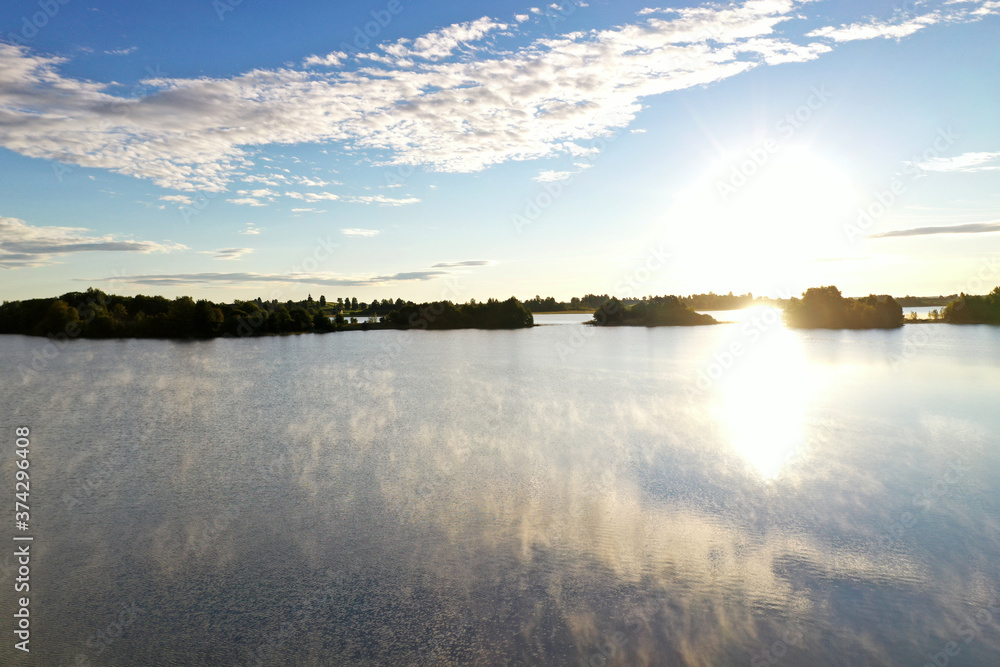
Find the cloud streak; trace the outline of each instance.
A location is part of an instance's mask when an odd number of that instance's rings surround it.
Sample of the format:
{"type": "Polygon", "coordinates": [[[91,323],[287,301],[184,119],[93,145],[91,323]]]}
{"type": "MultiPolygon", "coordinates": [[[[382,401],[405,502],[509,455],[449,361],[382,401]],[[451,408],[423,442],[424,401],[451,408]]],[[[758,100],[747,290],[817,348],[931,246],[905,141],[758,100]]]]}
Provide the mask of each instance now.
{"type": "Polygon", "coordinates": [[[1000,232],[1000,222],[989,222],[985,223],[975,223],[947,226],[933,226],[904,229],[869,235],[868,237],[873,239],[880,238],[907,237],[943,234],[972,234],[1000,232]]]}
{"type": "Polygon", "coordinates": [[[170,242],[162,243],[117,238],[113,235],[89,236],[86,228],[44,226],[33,226],[20,219],[0,217],[0,269],[30,268],[52,264],[59,258],[82,252],[130,252],[146,254],[157,252],[169,252],[188,249],[184,245],[170,242]]]}
{"type": "Polygon", "coordinates": [[[253,252],[253,249],[247,248],[226,248],[222,249],[207,251],[198,251],[198,254],[208,254],[213,255],[214,259],[223,260],[235,260],[241,258],[242,256],[253,252]]]}
{"type": "Polygon", "coordinates": [[[471,267],[486,266],[490,264],[491,262],[487,260],[469,260],[471,261],[466,261],[450,263],[438,263],[433,265],[432,268],[450,268],[471,267]]]}
{"type": "MultiPolygon", "coordinates": [[[[228,285],[246,285],[254,283],[290,283],[336,287],[371,287],[406,282],[423,282],[450,275],[450,271],[433,268],[429,270],[413,271],[384,275],[349,277],[321,274],[270,274],[249,272],[227,273],[212,273],[151,274],[135,276],[102,278],[96,281],[105,282],[114,280],[149,286],[170,287],[209,285],[223,284],[228,285]]],[[[82,282],[95,282],[89,279],[81,279],[82,282]]]]}
{"type": "Polygon", "coordinates": [[[920,162],[908,163],[924,171],[937,172],[963,172],[968,173],[982,171],[991,171],[1000,170],[1000,152],[969,152],[953,157],[936,157],[920,162]]]}

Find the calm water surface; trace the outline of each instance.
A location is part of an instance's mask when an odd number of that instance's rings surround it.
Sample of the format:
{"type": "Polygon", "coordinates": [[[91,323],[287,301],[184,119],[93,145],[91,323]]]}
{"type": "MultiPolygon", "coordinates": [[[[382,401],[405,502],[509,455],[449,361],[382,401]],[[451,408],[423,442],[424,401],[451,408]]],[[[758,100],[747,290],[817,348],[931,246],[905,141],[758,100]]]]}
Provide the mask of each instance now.
{"type": "MultiPolygon", "coordinates": [[[[771,310],[741,311],[733,323],[714,327],[594,329],[577,324],[588,316],[539,316],[545,326],[523,331],[363,332],[200,342],[74,341],[25,382],[19,370],[46,341],[20,336],[0,336],[5,478],[13,488],[13,426],[31,426],[32,652],[17,665],[313,665],[340,664],[790,665],[998,665],[1000,653],[1000,327],[915,324],[893,332],[786,331],[771,310]]],[[[0,664],[15,664],[10,631],[15,564],[9,547],[2,557],[4,636],[0,664]]]]}

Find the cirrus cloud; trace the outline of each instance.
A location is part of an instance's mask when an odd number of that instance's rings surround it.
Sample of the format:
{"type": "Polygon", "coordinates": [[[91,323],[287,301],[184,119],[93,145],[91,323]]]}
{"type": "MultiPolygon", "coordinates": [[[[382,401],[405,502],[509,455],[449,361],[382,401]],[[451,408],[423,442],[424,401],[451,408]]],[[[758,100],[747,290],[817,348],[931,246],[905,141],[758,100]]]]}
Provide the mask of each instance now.
{"type": "Polygon", "coordinates": [[[213,272],[170,274],[151,274],[125,277],[117,276],[94,280],[88,279],[79,279],[83,282],[107,282],[112,281],[125,282],[148,286],[167,287],[187,287],[222,284],[227,285],[242,285],[254,283],[267,283],[276,284],[289,283],[338,287],[368,287],[407,282],[422,282],[444,277],[452,274],[449,268],[487,265],[489,261],[481,260],[437,264],[429,269],[403,272],[381,275],[345,276],[323,273],[310,274],[300,273],[276,274],[248,272],[217,273],[213,272]]]}
{"type": "Polygon", "coordinates": [[[35,226],[16,218],[0,217],[0,269],[30,268],[52,264],[60,257],[82,252],[131,252],[140,253],[169,252],[188,249],[185,245],[168,242],[161,243],[120,238],[110,234],[95,236],[88,235],[89,229],[75,227],[35,226]]]}
{"type": "Polygon", "coordinates": [[[896,230],[869,235],[868,238],[876,239],[881,238],[906,237],[946,234],[971,234],[1000,232],[1000,222],[988,222],[984,223],[974,223],[946,226],[931,226],[896,230]]]}
{"type": "MultiPolygon", "coordinates": [[[[659,10],[617,27],[539,37],[528,43],[501,47],[489,40],[524,38],[532,23],[505,24],[486,17],[378,46],[378,52],[349,56],[340,52],[305,58],[306,68],[259,69],[231,77],[170,78],[156,75],[142,82],[145,95],[125,97],[114,94],[117,85],[74,78],[61,72],[66,58],[40,54],[22,46],[0,43],[0,145],[23,155],[108,170],[150,180],[163,187],[183,191],[225,192],[233,180],[251,181],[255,146],[328,143],[380,165],[414,165],[441,172],[477,172],[496,164],[574,154],[583,142],[629,126],[645,98],[721,81],[758,67],[813,60],[832,50],[830,43],[910,34],[934,24],[976,20],[999,10],[984,0],[949,5],[893,25],[874,21],[817,29],[793,41],[778,29],[801,14],[807,0],[747,0],[741,4],[699,6],[659,10]]],[[[257,197],[234,197],[233,204],[264,206],[257,197]]],[[[357,197],[358,203],[400,204],[357,197]]],[[[268,176],[258,181],[271,186],[281,179],[268,176]]]]}
{"type": "Polygon", "coordinates": [[[214,259],[225,260],[235,260],[241,258],[242,256],[253,252],[253,249],[247,248],[225,248],[221,249],[206,251],[198,251],[198,254],[206,254],[213,255],[214,259]]]}

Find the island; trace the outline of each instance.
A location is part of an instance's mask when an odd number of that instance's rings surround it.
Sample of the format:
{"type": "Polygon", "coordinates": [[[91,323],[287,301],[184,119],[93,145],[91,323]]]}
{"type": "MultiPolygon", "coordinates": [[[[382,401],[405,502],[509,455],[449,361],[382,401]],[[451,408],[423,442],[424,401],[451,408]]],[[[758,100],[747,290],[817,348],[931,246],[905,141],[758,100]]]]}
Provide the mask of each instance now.
{"type": "Polygon", "coordinates": [[[477,303],[474,299],[463,305],[456,305],[448,301],[420,304],[409,302],[385,316],[383,324],[388,328],[415,328],[436,330],[445,329],[477,328],[482,329],[511,329],[532,327],[534,323],[532,313],[514,296],[502,302],[495,299],[477,303]]]}
{"type": "Polygon", "coordinates": [[[989,295],[974,295],[960,294],[957,299],[948,304],[943,311],[943,318],[945,322],[955,324],[1000,324],[1000,286],[996,286],[989,295]]]}
{"type": "MultiPolygon", "coordinates": [[[[543,297],[538,295],[523,302],[526,308],[537,314],[594,312],[611,298],[608,294],[598,295],[588,293],[582,297],[573,297],[568,301],[557,301],[553,296],[543,297]]],[[[694,294],[678,297],[683,304],[699,311],[736,310],[760,304],[761,298],[755,299],[752,293],[734,295],[731,291],[727,294],[717,294],[711,292],[704,294],[694,294]]],[[[645,298],[632,296],[630,297],[620,297],[619,301],[626,306],[631,306],[642,302],[645,298]]]]}
{"type": "Polygon", "coordinates": [[[613,297],[604,302],[595,312],[592,320],[587,323],[597,326],[644,326],[648,327],[665,326],[690,326],[719,324],[712,316],[696,312],[691,308],[685,305],[679,297],[671,295],[649,297],[629,306],[613,297]]]}
{"type": "Polygon", "coordinates": [[[372,303],[373,314],[365,320],[345,316],[344,301],[328,305],[324,296],[315,302],[310,296],[304,301],[251,300],[220,303],[183,296],[172,300],[161,296],[118,296],[92,288],[84,292],[72,292],[53,298],[6,301],[0,306],[0,333],[69,338],[161,338],[196,339],[380,329],[456,329],[460,328],[503,329],[525,328],[534,326],[532,314],[515,298],[456,304],[446,301],[419,304],[397,300],[386,314],[379,318],[376,303],[372,303]]]}
{"type": "Polygon", "coordinates": [[[871,295],[859,298],[845,298],[836,286],[825,286],[806,289],[801,299],[792,298],[785,304],[783,313],[786,326],[790,328],[809,329],[860,329],[893,328],[901,327],[904,323],[902,307],[891,295],[871,295]]]}
{"type": "MultiPolygon", "coordinates": [[[[417,303],[400,299],[373,300],[369,305],[354,298],[341,298],[328,302],[326,298],[286,301],[255,299],[220,303],[184,296],[171,299],[161,296],[119,296],[91,288],[84,292],[71,292],[55,297],[0,303],[0,333],[65,338],[145,338],[200,339],[387,329],[521,329],[535,326],[532,309],[586,312],[593,306],[593,319],[584,323],[595,326],[691,326],[719,324],[710,314],[695,312],[690,303],[734,307],[768,303],[782,308],[786,327],[797,329],[886,329],[904,326],[903,308],[897,299],[885,294],[856,298],[844,297],[836,286],[809,287],[800,298],[778,299],[740,295],[657,296],[622,298],[589,294],[566,303],[539,297],[522,302],[515,297],[457,304],[447,301],[417,303]]],[[[944,308],[939,317],[911,322],[962,324],[1000,324],[1000,285],[987,295],[960,294],[944,308]]]]}

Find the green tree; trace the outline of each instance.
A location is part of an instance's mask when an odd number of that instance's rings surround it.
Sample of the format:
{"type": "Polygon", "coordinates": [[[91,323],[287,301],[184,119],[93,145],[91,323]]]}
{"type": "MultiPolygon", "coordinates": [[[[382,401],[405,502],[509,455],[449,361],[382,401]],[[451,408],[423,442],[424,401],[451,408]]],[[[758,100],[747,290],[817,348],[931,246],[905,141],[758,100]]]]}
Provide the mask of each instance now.
{"type": "Polygon", "coordinates": [[[313,320],[303,308],[295,308],[290,312],[292,323],[292,331],[301,332],[311,331],[313,320]]]}
{"type": "Polygon", "coordinates": [[[319,332],[328,332],[333,330],[333,326],[329,317],[320,312],[313,315],[313,330],[319,332]]]}
{"type": "Polygon", "coordinates": [[[74,326],[79,326],[79,315],[77,309],[62,300],[54,300],[48,308],[44,318],[35,329],[36,335],[48,335],[72,333],[74,326]]]}
{"type": "Polygon", "coordinates": [[[222,311],[211,302],[206,300],[200,300],[195,303],[194,318],[194,326],[191,335],[204,338],[213,337],[219,334],[221,331],[224,318],[222,311]]]}

